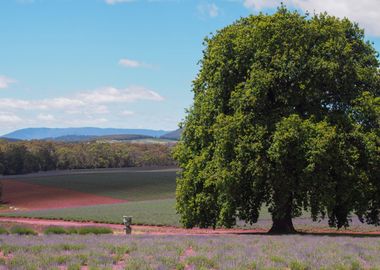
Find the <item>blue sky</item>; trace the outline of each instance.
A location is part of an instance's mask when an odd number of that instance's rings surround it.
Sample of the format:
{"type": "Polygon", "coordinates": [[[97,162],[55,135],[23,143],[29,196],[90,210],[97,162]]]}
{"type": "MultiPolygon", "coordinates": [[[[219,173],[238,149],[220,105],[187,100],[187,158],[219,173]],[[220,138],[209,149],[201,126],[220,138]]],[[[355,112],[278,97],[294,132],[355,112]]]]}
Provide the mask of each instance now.
{"type": "MultiPolygon", "coordinates": [[[[191,84],[199,68],[197,63],[202,57],[202,42],[205,36],[231,23],[241,17],[261,11],[270,12],[282,1],[270,0],[221,1],[159,0],[1,0],[0,8],[0,134],[24,127],[63,127],[88,126],[130,128],[175,129],[185,114],[185,109],[192,104],[191,84]]],[[[369,38],[380,51],[380,2],[376,0],[364,0],[359,3],[352,0],[290,0],[284,2],[291,7],[303,10],[327,11],[338,16],[347,16],[360,23],[367,31],[369,38]]]]}

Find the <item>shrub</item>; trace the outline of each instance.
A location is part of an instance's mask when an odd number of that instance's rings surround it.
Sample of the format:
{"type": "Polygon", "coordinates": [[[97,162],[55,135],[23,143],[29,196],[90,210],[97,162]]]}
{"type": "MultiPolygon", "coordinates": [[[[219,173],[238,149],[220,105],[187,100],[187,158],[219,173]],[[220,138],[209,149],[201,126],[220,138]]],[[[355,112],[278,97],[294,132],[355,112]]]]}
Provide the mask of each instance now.
{"type": "Polygon", "coordinates": [[[55,257],[52,258],[52,260],[56,262],[59,265],[66,265],[69,261],[70,263],[70,256],[66,254],[64,255],[59,255],[55,257]]]}
{"type": "Polygon", "coordinates": [[[82,227],[77,229],[78,233],[78,234],[82,235],[87,234],[97,234],[95,235],[102,234],[111,234],[114,232],[110,229],[105,227],[82,227]]]}
{"type": "Polygon", "coordinates": [[[62,244],[58,244],[60,245],[56,246],[58,250],[71,251],[76,251],[84,249],[86,247],[82,244],[68,243],[64,243],[62,244]]]}
{"type": "Polygon", "coordinates": [[[67,234],[78,234],[78,232],[77,228],[73,227],[70,227],[66,229],[67,234]]]}
{"type": "Polygon", "coordinates": [[[200,268],[201,269],[205,268],[208,269],[213,268],[217,268],[217,265],[215,261],[205,256],[201,255],[196,255],[198,256],[192,256],[187,258],[186,261],[189,265],[193,265],[197,268],[196,269],[200,268]]]}
{"type": "Polygon", "coordinates": [[[48,227],[44,230],[44,234],[68,234],[68,233],[63,227],[51,226],[53,227],[48,227]]]}
{"type": "Polygon", "coordinates": [[[33,229],[26,227],[19,226],[16,226],[12,227],[10,231],[11,231],[12,234],[27,235],[37,235],[37,231],[36,233],[33,229]]]}
{"type": "Polygon", "coordinates": [[[73,264],[69,265],[67,269],[70,270],[80,270],[81,269],[81,265],[77,263],[75,264],[73,264]]]}
{"type": "Polygon", "coordinates": [[[0,235],[3,234],[7,234],[10,232],[6,231],[8,230],[3,227],[0,227],[0,235]]]}
{"type": "Polygon", "coordinates": [[[142,270],[149,270],[153,269],[149,264],[147,261],[142,258],[135,258],[131,257],[133,258],[129,258],[126,263],[125,270],[133,270],[137,269],[142,270]]]}
{"type": "Polygon", "coordinates": [[[295,270],[305,270],[309,268],[301,262],[297,261],[292,261],[290,265],[290,269],[295,270]]]}

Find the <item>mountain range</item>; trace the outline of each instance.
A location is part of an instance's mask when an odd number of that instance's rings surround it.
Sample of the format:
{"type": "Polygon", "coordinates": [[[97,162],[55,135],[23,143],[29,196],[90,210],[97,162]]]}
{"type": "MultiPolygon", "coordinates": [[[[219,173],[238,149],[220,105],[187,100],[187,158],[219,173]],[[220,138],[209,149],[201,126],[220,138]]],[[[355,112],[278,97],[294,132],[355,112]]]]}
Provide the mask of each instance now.
{"type": "Polygon", "coordinates": [[[174,140],[179,140],[182,133],[182,129],[178,129],[173,131],[172,131],[165,134],[161,136],[159,137],[163,139],[174,140]]]}
{"type": "Polygon", "coordinates": [[[30,128],[20,129],[4,135],[2,137],[4,138],[22,140],[33,140],[52,139],[60,137],[71,136],[97,136],[120,135],[140,135],[158,138],[172,132],[170,131],[161,130],[141,129],[125,129],[107,128],[85,127],[80,127],[78,128],[30,128]]]}

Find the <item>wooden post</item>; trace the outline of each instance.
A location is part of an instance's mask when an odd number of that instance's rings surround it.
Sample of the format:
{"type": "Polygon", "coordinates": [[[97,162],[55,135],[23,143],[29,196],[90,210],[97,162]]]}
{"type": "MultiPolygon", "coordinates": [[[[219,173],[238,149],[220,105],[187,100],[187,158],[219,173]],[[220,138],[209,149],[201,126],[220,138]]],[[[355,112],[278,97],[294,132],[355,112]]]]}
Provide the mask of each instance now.
{"type": "Polygon", "coordinates": [[[126,234],[131,234],[132,230],[131,226],[132,222],[132,216],[123,216],[123,223],[125,226],[124,231],[125,229],[126,234]]]}

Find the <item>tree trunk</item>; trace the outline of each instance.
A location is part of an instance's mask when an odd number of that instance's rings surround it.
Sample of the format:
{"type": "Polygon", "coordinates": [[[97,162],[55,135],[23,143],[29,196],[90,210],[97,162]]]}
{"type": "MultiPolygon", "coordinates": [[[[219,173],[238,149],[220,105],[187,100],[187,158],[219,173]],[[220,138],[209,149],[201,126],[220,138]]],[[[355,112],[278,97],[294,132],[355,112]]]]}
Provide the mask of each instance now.
{"type": "Polygon", "coordinates": [[[291,206],[288,205],[286,208],[288,209],[284,210],[285,214],[284,216],[282,212],[281,218],[276,218],[277,215],[274,212],[272,215],[272,219],[273,223],[271,228],[268,233],[271,234],[290,234],[297,233],[297,232],[294,227],[292,221],[291,210],[291,206]]]}

